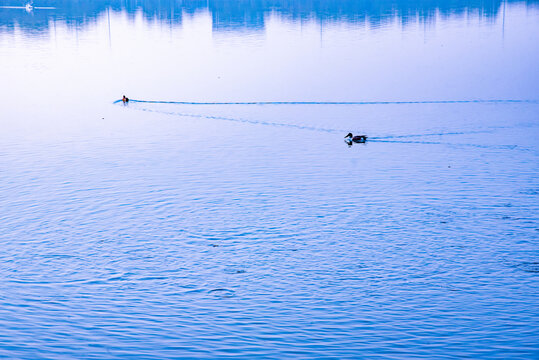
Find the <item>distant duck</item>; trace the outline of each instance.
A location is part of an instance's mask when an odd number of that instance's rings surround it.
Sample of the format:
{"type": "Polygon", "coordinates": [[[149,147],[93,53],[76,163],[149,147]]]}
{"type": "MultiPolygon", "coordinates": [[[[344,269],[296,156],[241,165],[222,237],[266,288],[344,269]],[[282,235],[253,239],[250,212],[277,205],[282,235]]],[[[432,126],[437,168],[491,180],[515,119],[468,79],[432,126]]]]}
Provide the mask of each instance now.
{"type": "Polygon", "coordinates": [[[25,8],[27,12],[31,12],[33,9],[33,7],[31,3],[27,3],[25,6],[25,8]]]}
{"type": "Polygon", "coordinates": [[[365,135],[359,135],[353,136],[352,132],[351,134],[350,132],[349,134],[345,136],[346,141],[350,142],[361,143],[365,143],[367,139],[367,136],[365,135]]]}
{"type": "Polygon", "coordinates": [[[129,98],[127,98],[124,94],[122,100],[124,104],[128,103],[129,102],[129,98]]]}

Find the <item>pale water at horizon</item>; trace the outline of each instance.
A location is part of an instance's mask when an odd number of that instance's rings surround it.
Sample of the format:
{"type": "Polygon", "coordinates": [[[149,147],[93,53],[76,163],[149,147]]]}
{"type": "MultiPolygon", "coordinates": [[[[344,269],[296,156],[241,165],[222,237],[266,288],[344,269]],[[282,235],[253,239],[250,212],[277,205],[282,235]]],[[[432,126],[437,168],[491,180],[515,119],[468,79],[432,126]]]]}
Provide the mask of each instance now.
{"type": "Polygon", "coordinates": [[[206,358],[530,359],[539,358],[539,41],[539,4],[535,1],[276,1],[34,1],[30,11],[19,1],[0,0],[0,357],[25,359],[206,358]],[[342,140],[348,132],[369,135],[369,142],[350,146],[342,140]],[[136,100],[168,101],[173,103],[116,102],[124,94],[136,100]],[[174,102],[226,103],[210,105],[182,104],[174,102]],[[231,102],[267,102],[271,104],[235,104],[231,102]]]}

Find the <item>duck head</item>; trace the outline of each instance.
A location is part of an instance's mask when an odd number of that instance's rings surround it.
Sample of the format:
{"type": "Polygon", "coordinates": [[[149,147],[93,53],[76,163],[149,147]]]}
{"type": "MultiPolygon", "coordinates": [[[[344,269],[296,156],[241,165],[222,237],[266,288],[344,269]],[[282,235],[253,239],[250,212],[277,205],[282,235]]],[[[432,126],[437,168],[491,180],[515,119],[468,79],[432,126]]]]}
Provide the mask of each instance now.
{"type": "Polygon", "coordinates": [[[351,139],[353,136],[353,134],[351,133],[349,133],[344,137],[347,138],[351,139]]]}

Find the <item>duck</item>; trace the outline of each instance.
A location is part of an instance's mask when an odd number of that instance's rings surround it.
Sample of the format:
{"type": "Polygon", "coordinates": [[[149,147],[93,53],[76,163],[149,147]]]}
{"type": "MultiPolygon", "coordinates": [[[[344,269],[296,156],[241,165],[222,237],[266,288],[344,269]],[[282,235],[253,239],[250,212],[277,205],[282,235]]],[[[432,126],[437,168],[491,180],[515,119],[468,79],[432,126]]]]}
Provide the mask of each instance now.
{"type": "Polygon", "coordinates": [[[349,134],[345,136],[346,141],[352,141],[356,143],[365,143],[368,137],[365,135],[359,135],[353,136],[353,134],[351,133],[347,133],[349,134]]]}
{"type": "Polygon", "coordinates": [[[124,94],[122,100],[124,104],[129,102],[129,98],[127,98],[124,94]]]}
{"type": "Polygon", "coordinates": [[[25,6],[25,8],[27,12],[31,12],[33,9],[33,5],[31,3],[27,3],[25,6]]]}

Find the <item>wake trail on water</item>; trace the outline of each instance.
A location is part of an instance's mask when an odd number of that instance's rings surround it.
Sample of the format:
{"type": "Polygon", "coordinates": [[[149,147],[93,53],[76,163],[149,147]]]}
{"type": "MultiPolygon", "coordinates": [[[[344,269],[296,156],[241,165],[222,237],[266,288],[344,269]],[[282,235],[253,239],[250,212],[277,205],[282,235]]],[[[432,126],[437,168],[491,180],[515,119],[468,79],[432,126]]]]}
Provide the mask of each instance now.
{"type": "MultiPolygon", "coordinates": [[[[143,103],[169,104],[188,105],[388,105],[411,104],[451,104],[474,103],[539,103],[539,100],[505,99],[494,99],[458,100],[435,100],[413,101],[256,101],[234,102],[204,102],[182,101],[150,100],[129,99],[130,102],[143,103]]],[[[122,100],[118,100],[113,103],[123,102],[122,100]]]]}
{"type": "MultiPolygon", "coordinates": [[[[366,102],[221,102],[184,102],[164,101],[142,100],[130,99],[129,103],[164,104],[191,105],[364,105],[403,104],[450,104],[473,103],[539,103],[539,100],[450,100],[430,101],[366,102]]],[[[369,136],[369,142],[399,143],[412,144],[437,145],[459,146],[490,149],[511,149],[530,150],[514,145],[487,145],[460,143],[452,143],[435,141],[405,140],[411,138],[416,138],[437,136],[464,135],[484,133],[491,133],[496,129],[491,127],[487,130],[441,132],[418,134],[395,135],[379,136],[369,136]]],[[[296,129],[330,133],[340,134],[349,132],[349,129],[344,129],[326,128],[302,125],[238,118],[210,115],[158,110],[146,108],[129,108],[135,110],[156,113],[174,116],[228,121],[256,125],[291,128],[296,129]]],[[[115,104],[121,103],[122,99],[112,102],[115,104]]]]}
{"type": "Polygon", "coordinates": [[[278,127],[285,127],[298,129],[324,132],[335,133],[341,133],[346,130],[315,127],[291,124],[264,121],[236,118],[217,116],[200,114],[196,114],[175,112],[163,111],[159,110],[147,109],[141,108],[143,109],[136,109],[136,110],[163,114],[176,116],[207,119],[222,120],[242,123],[246,123],[256,125],[262,125],[278,127]]]}

